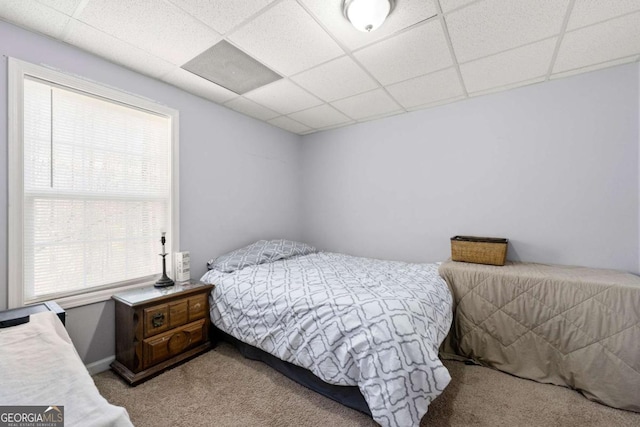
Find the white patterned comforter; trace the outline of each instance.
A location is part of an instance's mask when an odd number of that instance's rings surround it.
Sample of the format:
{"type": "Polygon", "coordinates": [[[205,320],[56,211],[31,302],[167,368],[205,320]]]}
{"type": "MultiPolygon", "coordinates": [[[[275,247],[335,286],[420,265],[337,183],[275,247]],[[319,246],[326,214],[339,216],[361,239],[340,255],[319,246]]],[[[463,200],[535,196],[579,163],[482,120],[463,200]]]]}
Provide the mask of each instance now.
{"type": "Polygon", "coordinates": [[[450,381],[450,375],[438,357],[438,349],[448,332],[452,321],[452,298],[446,283],[439,277],[437,264],[412,264],[355,257],[341,254],[321,252],[248,267],[227,274],[212,269],[202,277],[203,281],[216,284],[211,307],[212,322],[220,329],[241,340],[284,360],[307,369],[329,384],[358,386],[369,406],[374,420],[383,426],[418,426],[431,401],[441,393],[450,381]]]}

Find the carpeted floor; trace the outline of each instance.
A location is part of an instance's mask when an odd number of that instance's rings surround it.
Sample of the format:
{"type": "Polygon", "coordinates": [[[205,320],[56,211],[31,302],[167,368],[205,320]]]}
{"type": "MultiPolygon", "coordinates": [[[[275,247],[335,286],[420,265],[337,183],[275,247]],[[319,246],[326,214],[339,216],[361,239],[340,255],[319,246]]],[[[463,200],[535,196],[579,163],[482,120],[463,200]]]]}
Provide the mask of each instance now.
{"type": "MultiPolygon", "coordinates": [[[[245,359],[229,344],[221,344],[217,348],[136,387],[130,387],[109,370],[94,377],[98,389],[109,402],[127,408],[133,423],[138,427],[151,426],[217,426],[275,426],[377,426],[370,418],[319,395],[290,380],[261,362],[245,359]]],[[[432,403],[427,414],[421,422],[421,426],[573,426],[640,426],[640,414],[614,409],[589,401],[577,392],[557,386],[540,384],[479,366],[469,366],[459,362],[445,361],[453,379],[443,394],[432,403]]]]}

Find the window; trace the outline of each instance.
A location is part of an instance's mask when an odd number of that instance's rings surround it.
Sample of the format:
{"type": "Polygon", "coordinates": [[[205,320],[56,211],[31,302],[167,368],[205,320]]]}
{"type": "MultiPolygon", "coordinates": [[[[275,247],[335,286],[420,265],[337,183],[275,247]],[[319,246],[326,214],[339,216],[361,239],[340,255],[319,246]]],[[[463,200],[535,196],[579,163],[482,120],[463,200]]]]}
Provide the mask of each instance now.
{"type": "Polygon", "coordinates": [[[68,307],[108,299],[115,287],[138,286],[154,282],[161,272],[160,231],[166,229],[169,245],[166,251],[171,252],[178,248],[177,211],[177,111],[146,100],[54,71],[10,58],[9,64],[10,114],[9,157],[9,305],[13,307],[54,298],[68,307]]]}

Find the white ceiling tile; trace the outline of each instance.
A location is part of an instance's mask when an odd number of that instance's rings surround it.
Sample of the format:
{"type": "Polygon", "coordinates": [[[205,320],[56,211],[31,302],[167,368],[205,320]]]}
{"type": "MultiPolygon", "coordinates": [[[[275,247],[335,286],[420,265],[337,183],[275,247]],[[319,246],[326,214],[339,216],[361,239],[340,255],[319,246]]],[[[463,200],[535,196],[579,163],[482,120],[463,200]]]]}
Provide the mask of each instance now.
{"type": "Polygon", "coordinates": [[[428,103],[417,106],[416,107],[408,108],[407,111],[411,112],[419,110],[423,110],[428,108],[432,108],[437,106],[449,104],[458,101],[465,99],[466,99],[466,96],[460,95],[462,96],[457,96],[455,97],[428,103]]]}
{"type": "Polygon", "coordinates": [[[285,115],[288,114],[310,108],[323,103],[315,97],[286,79],[282,79],[273,83],[254,90],[244,95],[246,97],[266,107],[285,115]]]}
{"type": "Polygon", "coordinates": [[[287,0],[269,9],[231,34],[228,38],[240,48],[269,67],[287,76],[294,74],[344,54],[344,52],[335,42],[295,0],[287,0]]]}
{"type": "Polygon", "coordinates": [[[154,0],[91,0],[84,9],[78,19],[94,27],[177,65],[181,65],[188,61],[220,40],[220,35],[196,19],[170,3],[154,0]]]}
{"type": "Polygon", "coordinates": [[[291,78],[294,81],[320,98],[326,101],[331,101],[367,91],[379,86],[358,64],[349,57],[345,56],[299,74],[291,78]]]}
{"type": "Polygon", "coordinates": [[[358,122],[351,120],[349,122],[343,123],[336,125],[325,127],[316,130],[320,131],[324,131],[344,127],[352,124],[356,124],[358,122]]]}
{"type": "Polygon", "coordinates": [[[567,77],[576,75],[597,70],[633,62],[637,61],[640,59],[637,55],[633,55],[628,57],[611,61],[609,61],[589,66],[558,73],[550,75],[550,79],[555,79],[567,77]]]}
{"type": "Polygon", "coordinates": [[[69,31],[64,41],[116,63],[150,76],[157,78],[166,74],[177,67],[136,47],[119,40],[115,38],[81,22],[75,20],[71,22],[69,31]]]}
{"type": "Polygon", "coordinates": [[[478,96],[485,95],[493,93],[501,92],[525,86],[543,82],[546,80],[546,76],[541,76],[532,79],[521,81],[506,85],[492,88],[485,90],[472,93],[470,96],[478,96]]]}
{"type": "Polygon", "coordinates": [[[394,116],[400,114],[405,113],[405,110],[398,110],[392,112],[374,116],[368,117],[361,119],[358,120],[358,122],[364,122],[376,120],[388,117],[394,116]]]}
{"type": "Polygon", "coordinates": [[[239,97],[226,103],[225,106],[244,114],[265,121],[276,117],[280,115],[280,114],[273,111],[250,100],[243,97],[239,97]]]}
{"type": "Polygon", "coordinates": [[[640,1],[636,0],[576,0],[567,26],[567,30],[571,30],[635,11],[640,10],[640,1]]]}
{"type": "Polygon", "coordinates": [[[299,122],[312,128],[324,128],[346,123],[352,120],[329,105],[325,104],[306,110],[290,114],[289,117],[299,122]]]}
{"type": "Polygon", "coordinates": [[[71,17],[82,0],[36,0],[40,3],[50,7],[59,11],[71,17]]]}
{"type": "Polygon", "coordinates": [[[305,133],[314,130],[286,116],[282,116],[277,118],[269,120],[268,122],[276,126],[291,132],[299,134],[305,133]]]}
{"type": "Polygon", "coordinates": [[[70,19],[69,16],[33,0],[2,0],[0,3],[0,17],[5,20],[52,37],[60,37],[70,19]]]}
{"type": "Polygon", "coordinates": [[[559,50],[553,71],[555,73],[583,67],[629,56],[640,53],[640,12],[632,14],[580,29],[565,34],[559,50]]]}
{"type": "Polygon", "coordinates": [[[450,11],[461,7],[470,3],[474,1],[475,0],[439,0],[443,12],[446,13],[450,11]]]}
{"type": "Polygon", "coordinates": [[[342,13],[342,0],[299,0],[322,24],[332,34],[344,45],[351,49],[361,47],[388,36],[437,14],[437,10],[432,0],[404,0],[398,1],[395,7],[381,27],[370,33],[366,33],[355,29],[342,13]]]}
{"type": "Polygon", "coordinates": [[[387,85],[448,67],[453,63],[440,21],[436,20],[416,27],[391,38],[367,47],[354,53],[355,56],[380,83],[387,85]]]}
{"type": "Polygon", "coordinates": [[[238,96],[237,94],[187,71],[177,67],[174,71],[162,77],[162,80],[196,95],[220,104],[238,96]]]}
{"type": "Polygon", "coordinates": [[[559,34],[566,13],[569,0],[484,0],[449,14],[445,18],[455,53],[459,62],[465,62],[559,34]]]}
{"type": "Polygon", "coordinates": [[[459,81],[457,72],[453,67],[445,70],[440,71],[389,86],[387,88],[391,95],[404,107],[409,108],[459,96],[464,93],[459,81]]]}
{"type": "Polygon", "coordinates": [[[557,41],[556,37],[545,40],[463,64],[460,68],[466,88],[469,93],[481,91],[546,75],[548,71],[557,41]]]}
{"type": "Polygon", "coordinates": [[[244,21],[274,1],[275,0],[218,0],[214,1],[208,0],[168,0],[170,1],[191,15],[197,18],[221,34],[225,33],[244,21]]]}
{"type": "Polygon", "coordinates": [[[359,120],[375,116],[385,115],[402,109],[383,89],[378,89],[372,91],[337,101],[333,102],[332,105],[353,119],[359,120]]]}

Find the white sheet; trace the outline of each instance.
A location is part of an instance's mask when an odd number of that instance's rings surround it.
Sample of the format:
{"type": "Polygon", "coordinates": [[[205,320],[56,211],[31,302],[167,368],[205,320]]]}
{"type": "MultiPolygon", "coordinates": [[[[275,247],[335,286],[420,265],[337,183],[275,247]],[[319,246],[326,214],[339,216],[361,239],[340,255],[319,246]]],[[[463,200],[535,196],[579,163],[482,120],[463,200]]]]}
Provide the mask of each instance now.
{"type": "Polygon", "coordinates": [[[65,427],[80,426],[132,426],[125,408],[110,405],[100,394],[93,381],[78,355],[64,327],[55,314],[50,311],[31,315],[30,322],[22,325],[0,329],[0,405],[31,405],[64,406],[64,423],[65,427]]]}

